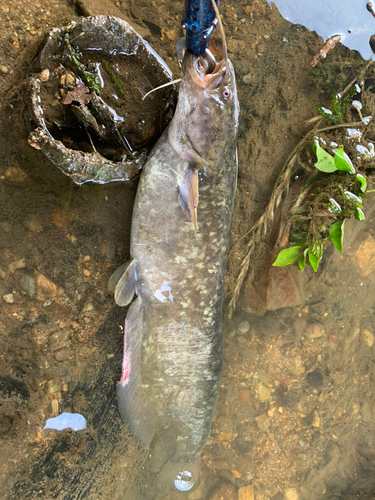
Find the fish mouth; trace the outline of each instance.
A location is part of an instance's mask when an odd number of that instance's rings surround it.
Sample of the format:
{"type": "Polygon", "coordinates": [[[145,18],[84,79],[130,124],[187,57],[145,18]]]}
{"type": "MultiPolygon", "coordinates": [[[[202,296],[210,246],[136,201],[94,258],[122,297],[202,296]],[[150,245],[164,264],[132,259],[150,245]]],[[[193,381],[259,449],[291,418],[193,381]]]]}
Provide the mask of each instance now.
{"type": "Polygon", "coordinates": [[[228,70],[226,66],[225,59],[217,63],[214,57],[210,51],[207,48],[203,55],[197,56],[190,53],[187,58],[187,69],[195,84],[204,89],[214,90],[218,88],[222,85],[228,74],[228,70]]]}

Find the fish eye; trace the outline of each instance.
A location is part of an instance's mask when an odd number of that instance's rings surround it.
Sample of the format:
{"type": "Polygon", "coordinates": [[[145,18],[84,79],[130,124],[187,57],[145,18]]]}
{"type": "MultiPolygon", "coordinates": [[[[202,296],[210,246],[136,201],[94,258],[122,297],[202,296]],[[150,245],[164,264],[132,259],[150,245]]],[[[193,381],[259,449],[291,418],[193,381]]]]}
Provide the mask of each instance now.
{"type": "Polygon", "coordinates": [[[222,92],[223,98],[226,100],[230,100],[232,96],[232,94],[231,90],[227,87],[225,87],[222,92]]]}

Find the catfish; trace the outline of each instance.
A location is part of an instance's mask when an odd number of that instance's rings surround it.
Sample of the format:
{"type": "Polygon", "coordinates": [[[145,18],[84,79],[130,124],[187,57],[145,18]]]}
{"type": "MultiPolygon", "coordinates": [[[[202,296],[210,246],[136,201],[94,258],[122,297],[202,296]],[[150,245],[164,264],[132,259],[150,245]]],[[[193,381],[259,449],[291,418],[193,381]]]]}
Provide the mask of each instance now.
{"type": "Polygon", "coordinates": [[[199,57],[187,51],[182,62],[179,98],[174,117],[153,149],[144,167],[137,191],[132,219],[131,236],[131,262],[120,267],[111,277],[109,285],[119,306],[127,306],[136,295],[127,313],[124,331],[124,350],[121,379],[117,386],[117,395],[121,416],[149,452],[147,468],[156,474],[154,485],[164,491],[191,491],[198,486],[200,479],[200,453],[209,435],[213,413],[218,394],[222,363],[222,314],[223,288],[237,175],[237,159],[236,144],[239,110],[233,65],[227,58],[217,63],[209,51],[199,57]]]}

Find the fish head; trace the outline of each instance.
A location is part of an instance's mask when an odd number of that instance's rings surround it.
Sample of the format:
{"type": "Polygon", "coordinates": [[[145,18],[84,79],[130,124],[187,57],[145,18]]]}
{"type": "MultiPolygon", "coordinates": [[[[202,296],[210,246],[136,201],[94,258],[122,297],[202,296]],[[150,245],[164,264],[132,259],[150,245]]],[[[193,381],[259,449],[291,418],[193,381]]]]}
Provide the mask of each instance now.
{"type": "Polygon", "coordinates": [[[178,151],[180,156],[191,165],[198,164],[198,168],[220,168],[219,155],[227,145],[232,150],[236,141],[238,122],[239,109],[234,70],[230,59],[217,62],[208,49],[204,55],[198,56],[186,51],[184,57],[182,65],[182,77],[177,108],[169,136],[174,147],[178,151]]]}

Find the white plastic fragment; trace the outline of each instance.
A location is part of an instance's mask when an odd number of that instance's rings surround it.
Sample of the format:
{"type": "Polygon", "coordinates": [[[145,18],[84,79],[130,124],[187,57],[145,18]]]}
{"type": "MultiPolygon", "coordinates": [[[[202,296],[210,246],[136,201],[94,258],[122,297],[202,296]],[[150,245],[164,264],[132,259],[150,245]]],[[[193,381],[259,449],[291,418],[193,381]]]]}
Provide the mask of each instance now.
{"type": "Polygon", "coordinates": [[[56,417],[48,419],[43,430],[50,429],[61,431],[70,428],[75,431],[78,431],[86,429],[86,420],[81,414],[75,413],[62,413],[56,417]]]}

